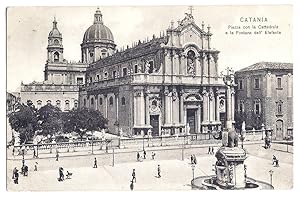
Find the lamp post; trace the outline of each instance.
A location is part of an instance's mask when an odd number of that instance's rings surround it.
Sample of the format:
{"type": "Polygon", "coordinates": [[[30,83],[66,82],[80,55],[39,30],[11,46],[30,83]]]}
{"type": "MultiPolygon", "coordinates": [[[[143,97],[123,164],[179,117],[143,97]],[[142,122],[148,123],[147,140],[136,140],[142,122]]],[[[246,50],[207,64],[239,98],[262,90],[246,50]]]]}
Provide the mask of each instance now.
{"type": "Polygon", "coordinates": [[[273,170],[269,170],[270,178],[270,183],[272,187],[272,176],[274,171],[273,170]]]}
{"type": "Polygon", "coordinates": [[[23,144],[21,149],[22,153],[22,168],[24,168],[25,164],[25,157],[24,159],[25,151],[25,145],[23,144]]]}
{"type": "Polygon", "coordinates": [[[244,165],[244,173],[245,181],[246,183],[247,175],[247,165],[244,165]]]}
{"type": "Polygon", "coordinates": [[[191,164],[192,172],[192,180],[194,180],[194,176],[195,164],[191,164]]]}
{"type": "Polygon", "coordinates": [[[184,146],[185,140],[185,136],[183,136],[182,150],[182,161],[184,161],[184,146]]]}
{"type": "Polygon", "coordinates": [[[112,165],[114,168],[114,148],[112,148],[113,152],[113,158],[112,163],[113,161],[112,165]]]}
{"type": "Polygon", "coordinates": [[[287,143],[286,141],[287,147],[287,152],[289,152],[288,147],[288,141],[290,137],[289,134],[286,139],[287,143]]]}
{"type": "Polygon", "coordinates": [[[264,126],[263,122],[261,126],[262,134],[262,141],[264,138],[265,124],[264,126]]]}

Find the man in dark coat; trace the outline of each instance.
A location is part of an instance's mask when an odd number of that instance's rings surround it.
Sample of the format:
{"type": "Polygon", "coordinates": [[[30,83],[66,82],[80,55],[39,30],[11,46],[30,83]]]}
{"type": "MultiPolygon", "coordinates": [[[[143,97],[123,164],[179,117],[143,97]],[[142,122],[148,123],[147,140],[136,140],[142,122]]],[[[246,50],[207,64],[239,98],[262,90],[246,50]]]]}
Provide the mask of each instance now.
{"type": "Polygon", "coordinates": [[[158,171],[158,178],[161,178],[161,171],[160,166],[159,164],[157,169],[158,171]]]}
{"type": "Polygon", "coordinates": [[[136,181],[136,176],[135,169],[133,169],[132,176],[132,183],[134,179],[135,183],[136,181]]]}
{"type": "Polygon", "coordinates": [[[97,160],[95,156],[94,160],[94,164],[93,168],[97,168],[97,160]]]}

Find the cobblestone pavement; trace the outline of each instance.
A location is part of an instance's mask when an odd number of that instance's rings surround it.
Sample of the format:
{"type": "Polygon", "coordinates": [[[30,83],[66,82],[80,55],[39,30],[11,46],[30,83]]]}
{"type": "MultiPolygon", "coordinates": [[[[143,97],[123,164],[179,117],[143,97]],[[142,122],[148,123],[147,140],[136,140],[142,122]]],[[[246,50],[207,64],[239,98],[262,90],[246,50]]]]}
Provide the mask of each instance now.
{"type": "MultiPolygon", "coordinates": [[[[147,151],[147,159],[141,162],[136,162],[136,151],[128,152],[118,152],[113,156],[111,153],[107,154],[61,157],[57,162],[54,158],[30,159],[25,162],[29,167],[29,177],[20,176],[19,185],[14,185],[12,178],[12,169],[16,166],[19,170],[22,164],[21,160],[7,160],[7,189],[10,191],[49,191],[66,190],[70,191],[95,190],[129,190],[132,168],[136,169],[137,181],[134,185],[134,190],[191,190],[190,183],[192,176],[192,170],[189,161],[190,154],[196,154],[198,163],[195,169],[195,176],[214,175],[212,163],[213,165],[217,159],[213,155],[207,155],[207,147],[184,149],[184,161],[181,160],[182,156],[182,149],[155,150],[156,156],[155,160],[150,160],[151,151],[147,151]],[[58,174],[58,169],[60,166],[73,173],[72,178],[61,182],[57,182],[58,174]],[[162,178],[156,178],[158,164],[161,165],[162,178]],[[92,168],[94,156],[98,161],[98,168],[92,168]],[[38,171],[33,171],[34,162],[38,162],[38,171]],[[112,165],[114,159],[114,167],[112,165]]],[[[248,176],[266,182],[270,182],[269,170],[273,169],[273,184],[276,189],[291,189],[293,186],[293,153],[286,151],[286,145],[274,144],[271,149],[265,150],[261,144],[249,144],[244,146],[248,153],[248,157],[246,161],[248,168],[247,172],[248,176]],[[276,168],[272,166],[272,157],[273,153],[280,160],[280,167],[276,168]]],[[[289,151],[293,151],[291,146],[289,151]]]]}

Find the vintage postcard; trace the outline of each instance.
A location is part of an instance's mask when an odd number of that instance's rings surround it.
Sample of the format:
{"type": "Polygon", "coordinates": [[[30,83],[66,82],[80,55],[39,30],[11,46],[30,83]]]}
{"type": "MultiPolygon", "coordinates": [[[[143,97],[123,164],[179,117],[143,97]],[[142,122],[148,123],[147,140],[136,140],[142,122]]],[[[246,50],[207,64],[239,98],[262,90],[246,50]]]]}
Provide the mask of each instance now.
{"type": "Polygon", "coordinates": [[[293,155],[294,151],[293,136],[293,60],[292,55],[293,5],[252,5],[202,6],[198,5],[172,6],[105,6],[93,7],[8,7],[6,11],[7,37],[7,84],[6,97],[7,113],[6,178],[8,191],[131,191],[224,190],[289,190],[293,188],[293,155]]]}

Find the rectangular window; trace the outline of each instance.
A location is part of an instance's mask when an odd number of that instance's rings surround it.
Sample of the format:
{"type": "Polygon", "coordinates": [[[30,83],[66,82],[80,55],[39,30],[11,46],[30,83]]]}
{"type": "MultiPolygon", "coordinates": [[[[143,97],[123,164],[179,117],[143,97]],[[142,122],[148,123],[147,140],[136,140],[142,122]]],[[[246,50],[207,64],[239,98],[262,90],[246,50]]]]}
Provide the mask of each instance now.
{"type": "Polygon", "coordinates": [[[138,66],[137,63],[134,67],[134,73],[138,73],[138,66]]]}
{"type": "Polygon", "coordinates": [[[282,88],[282,84],[281,81],[282,83],[281,77],[278,77],[277,80],[277,88],[282,88]]]}
{"type": "Polygon", "coordinates": [[[241,80],[239,80],[238,86],[240,91],[241,90],[243,89],[243,81],[241,80]]]}
{"type": "Polygon", "coordinates": [[[100,81],[100,77],[101,76],[97,75],[97,81],[100,81]]]}
{"type": "Polygon", "coordinates": [[[149,61],[149,72],[148,70],[149,74],[150,74],[154,72],[154,62],[153,61],[149,61]]]}
{"type": "Polygon", "coordinates": [[[257,78],[255,78],[254,81],[254,87],[255,89],[259,89],[260,87],[259,79],[257,78]]]}
{"type": "Polygon", "coordinates": [[[127,76],[127,68],[123,68],[123,77],[127,76]]]}
{"type": "Polygon", "coordinates": [[[93,81],[91,76],[90,79],[90,83],[94,82],[93,81]]]}
{"type": "Polygon", "coordinates": [[[259,102],[255,102],[255,106],[254,104],[255,109],[253,110],[255,110],[255,114],[259,115],[260,113],[260,103],[259,102]]]}
{"type": "Polygon", "coordinates": [[[83,83],[83,77],[77,77],[76,81],[77,79],[77,84],[80,85],[84,84],[83,83]]]}

